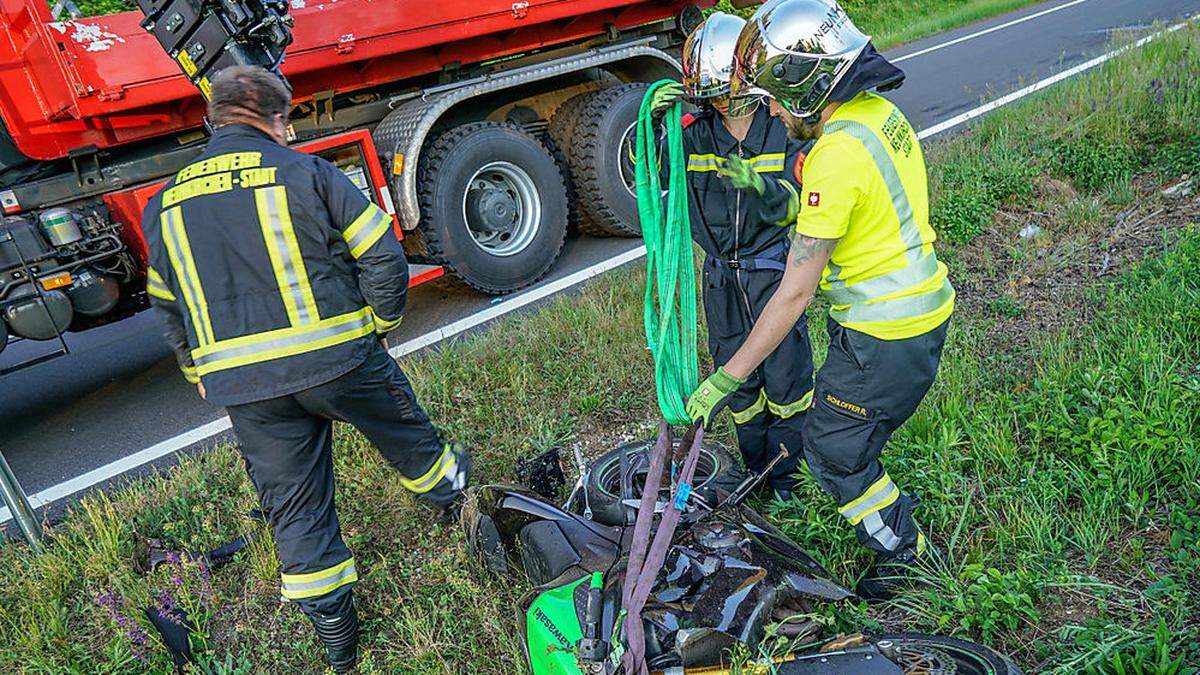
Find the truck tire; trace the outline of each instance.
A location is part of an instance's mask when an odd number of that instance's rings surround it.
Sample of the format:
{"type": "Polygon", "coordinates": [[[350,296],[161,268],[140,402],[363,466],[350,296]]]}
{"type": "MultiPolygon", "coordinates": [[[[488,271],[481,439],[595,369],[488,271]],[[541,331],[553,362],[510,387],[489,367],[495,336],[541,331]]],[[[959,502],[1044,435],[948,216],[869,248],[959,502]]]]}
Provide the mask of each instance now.
{"type": "Polygon", "coordinates": [[[560,161],[564,175],[568,197],[570,226],[588,234],[594,228],[583,222],[586,218],[580,208],[577,189],[574,177],[571,173],[570,153],[574,140],[575,129],[579,122],[584,106],[593,92],[585,92],[566,99],[554,112],[547,127],[547,133],[557,152],[556,158],[560,161]]]}
{"type": "MultiPolygon", "coordinates": [[[[627,513],[631,522],[637,511],[622,504],[620,498],[620,460],[622,452],[627,452],[631,464],[641,461],[640,472],[635,470],[633,485],[633,498],[639,498],[655,440],[633,441],[601,455],[591,463],[587,481],[584,487],[596,523],[613,526],[626,525],[627,513]]],[[[703,443],[693,482],[693,493],[711,506],[718,505],[720,494],[729,494],[747,475],[733,452],[721,445],[713,443],[703,443]]],[[[584,507],[583,500],[575,499],[571,509],[580,513],[584,507]]]]}
{"type": "Polygon", "coordinates": [[[418,170],[421,244],[432,261],[443,266],[460,283],[487,294],[505,294],[529,285],[544,277],[560,254],[565,240],[567,217],[567,198],[562,174],[547,148],[536,138],[513,125],[487,121],[470,123],[451,128],[426,145],[418,170]]]}
{"type": "Polygon", "coordinates": [[[570,170],[578,195],[581,214],[580,230],[592,235],[635,237],[641,233],[635,196],[632,154],[636,122],[642,99],[649,86],[644,83],[633,83],[611,87],[586,94],[569,145],[570,170]]]}

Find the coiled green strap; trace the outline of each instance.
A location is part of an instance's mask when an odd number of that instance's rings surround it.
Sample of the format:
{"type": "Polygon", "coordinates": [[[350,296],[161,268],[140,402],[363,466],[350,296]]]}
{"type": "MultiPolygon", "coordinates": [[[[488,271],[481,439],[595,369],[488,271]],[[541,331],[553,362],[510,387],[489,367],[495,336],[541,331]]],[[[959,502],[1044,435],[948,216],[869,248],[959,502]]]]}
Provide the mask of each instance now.
{"type": "Polygon", "coordinates": [[[685,399],[696,389],[698,377],[696,294],[686,182],[686,162],[682,140],[681,105],[676,103],[665,114],[668,171],[665,198],[659,169],[660,154],[657,145],[657,131],[651,111],[651,101],[656,90],[672,80],[662,80],[652,85],[643,99],[637,124],[636,153],[636,182],[639,217],[647,252],[647,279],[644,303],[644,321],[647,343],[654,359],[658,403],[663,416],[672,425],[688,425],[691,421],[685,410],[685,399]]]}

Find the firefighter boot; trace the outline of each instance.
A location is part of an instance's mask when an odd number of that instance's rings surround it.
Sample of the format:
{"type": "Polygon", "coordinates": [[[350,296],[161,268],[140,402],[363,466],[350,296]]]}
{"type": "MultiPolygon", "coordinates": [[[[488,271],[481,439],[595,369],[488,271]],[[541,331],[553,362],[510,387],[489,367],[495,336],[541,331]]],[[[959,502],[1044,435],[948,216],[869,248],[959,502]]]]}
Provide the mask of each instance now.
{"type": "Polygon", "coordinates": [[[457,521],[465,489],[469,483],[470,471],[470,453],[458,442],[448,442],[446,446],[452,461],[443,476],[432,489],[422,495],[424,501],[437,511],[442,522],[449,523],[457,521]]]}
{"type": "Polygon", "coordinates": [[[855,588],[856,594],[869,601],[886,601],[892,599],[903,590],[922,585],[929,574],[936,574],[945,564],[945,560],[939,549],[925,540],[923,534],[918,534],[918,544],[892,555],[878,554],[866,573],[859,581],[855,588]]]}
{"type": "Polygon", "coordinates": [[[335,673],[354,673],[357,659],[359,623],[352,592],[348,587],[344,593],[335,593],[333,597],[322,598],[318,605],[304,608],[326,650],[329,664],[335,673]]]}

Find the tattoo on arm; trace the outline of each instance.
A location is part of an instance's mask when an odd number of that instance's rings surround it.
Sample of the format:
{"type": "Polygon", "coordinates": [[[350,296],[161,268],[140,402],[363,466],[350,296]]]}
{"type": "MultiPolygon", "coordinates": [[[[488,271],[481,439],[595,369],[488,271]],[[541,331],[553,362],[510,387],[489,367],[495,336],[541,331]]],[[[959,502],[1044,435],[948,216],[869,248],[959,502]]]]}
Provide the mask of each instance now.
{"type": "Polygon", "coordinates": [[[823,258],[828,261],[839,240],[833,239],[825,239],[809,237],[804,235],[796,234],[792,237],[791,250],[789,258],[791,265],[800,266],[816,258],[823,258]]]}

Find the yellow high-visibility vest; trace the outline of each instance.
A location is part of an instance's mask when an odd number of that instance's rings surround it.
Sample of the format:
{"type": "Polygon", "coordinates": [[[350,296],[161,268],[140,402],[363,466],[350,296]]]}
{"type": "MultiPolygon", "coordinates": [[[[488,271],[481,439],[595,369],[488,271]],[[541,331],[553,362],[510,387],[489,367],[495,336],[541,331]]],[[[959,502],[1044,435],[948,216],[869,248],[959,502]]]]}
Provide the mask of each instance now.
{"type": "Polygon", "coordinates": [[[941,325],[953,311],[955,292],[949,281],[946,266],[937,259],[933,246],[936,236],[930,225],[926,167],[920,143],[910,124],[896,106],[878,95],[864,92],[835,110],[804,164],[801,208],[795,231],[804,236],[839,240],[820,282],[820,291],[831,301],[831,317],[844,326],[888,341],[921,335],[941,325]]]}

